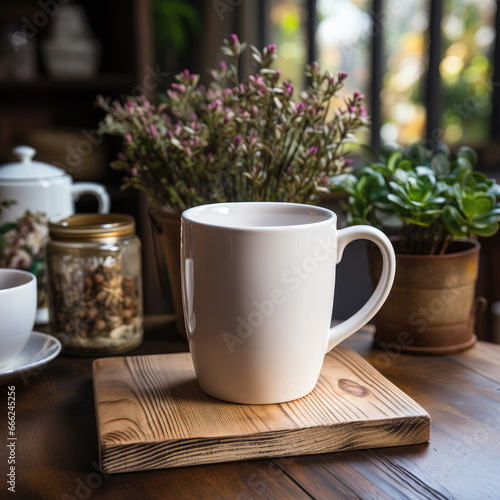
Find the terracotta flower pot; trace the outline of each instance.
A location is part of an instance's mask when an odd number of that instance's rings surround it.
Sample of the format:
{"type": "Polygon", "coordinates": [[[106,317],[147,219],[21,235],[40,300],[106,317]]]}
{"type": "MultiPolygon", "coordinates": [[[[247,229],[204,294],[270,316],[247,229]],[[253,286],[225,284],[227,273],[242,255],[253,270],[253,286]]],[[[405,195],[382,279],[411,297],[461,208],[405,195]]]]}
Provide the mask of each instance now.
{"type": "MultiPolygon", "coordinates": [[[[480,247],[479,243],[460,241],[453,242],[446,255],[405,255],[397,253],[398,240],[393,240],[396,253],[396,274],[393,287],[387,300],[375,318],[376,328],[375,341],[384,348],[395,348],[409,353],[446,354],[460,351],[472,346],[476,340],[474,331],[477,305],[484,299],[476,301],[475,294],[480,247]]],[[[371,274],[374,285],[378,282],[381,266],[381,259],[377,249],[369,246],[368,251],[371,274]]]]}
{"type": "Polygon", "coordinates": [[[165,300],[171,300],[174,306],[176,317],[176,329],[180,335],[186,338],[186,333],[183,314],[181,287],[180,258],[180,235],[181,219],[179,214],[169,212],[167,208],[150,206],[148,211],[152,229],[154,251],[158,278],[162,295],[165,300]]]}

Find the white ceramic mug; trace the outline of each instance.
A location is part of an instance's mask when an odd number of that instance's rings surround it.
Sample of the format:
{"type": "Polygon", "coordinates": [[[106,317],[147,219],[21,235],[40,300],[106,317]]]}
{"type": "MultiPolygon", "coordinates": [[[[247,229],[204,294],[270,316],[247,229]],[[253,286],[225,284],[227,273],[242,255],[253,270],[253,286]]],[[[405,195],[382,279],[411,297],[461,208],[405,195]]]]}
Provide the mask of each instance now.
{"type": "Polygon", "coordinates": [[[182,214],[181,239],[181,267],[184,313],[189,345],[198,382],[207,394],[226,401],[247,404],[265,404],[289,401],[307,395],[317,384],[325,353],[366,324],[380,308],[389,293],[395,275],[395,258],[392,244],[380,230],[367,226],[355,226],[337,231],[335,213],[324,208],[290,203],[252,202],[205,205],[189,209],[182,214]],[[353,317],[330,329],[334,298],[335,269],[347,244],[356,239],[366,239],[376,243],[382,252],[383,266],[381,279],[371,298],[353,317]]]}
{"type": "Polygon", "coordinates": [[[19,270],[0,268],[0,367],[9,364],[21,351],[26,344],[33,330],[37,305],[37,284],[36,277],[30,272],[19,270]]]}

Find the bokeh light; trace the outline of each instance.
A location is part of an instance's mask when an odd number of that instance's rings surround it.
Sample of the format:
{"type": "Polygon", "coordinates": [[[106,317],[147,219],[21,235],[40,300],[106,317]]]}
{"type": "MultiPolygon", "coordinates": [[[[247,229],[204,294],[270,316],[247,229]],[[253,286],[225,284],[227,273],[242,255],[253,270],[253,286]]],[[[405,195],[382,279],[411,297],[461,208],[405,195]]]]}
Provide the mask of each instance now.
{"type": "MultiPolygon", "coordinates": [[[[369,100],[369,88],[371,75],[370,64],[372,24],[372,19],[369,13],[372,1],[368,0],[317,0],[317,13],[318,23],[316,38],[318,61],[322,69],[328,69],[333,75],[340,70],[348,74],[342,94],[338,99],[340,101],[344,96],[349,95],[356,91],[362,92],[367,98],[367,107],[368,113],[371,108],[369,100]]],[[[356,138],[361,142],[369,142],[369,130],[357,132],[356,138]]],[[[332,108],[343,104],[342,102],[334,102],[332,108]]]]}
{"type": "Polygon", "coordinates": [[[304,83],[304,69],[306,64],[308,43],[305,31],[305,22],[307,19],[307,11],[302,0],[271,0],[268,2],[270,15],[270,24],[268,36],[270,43],[275,43],[279,49],[276,67],[281,70],[283,79],[287,80],[292,82],[296,88],[301,88],[304,83]]]}
{"type": "Polygon", "coordinates": [[[406,144],[422,139],[425,133],[426,117],[424,102],[423,89],[427,62],[426,53],[427,49],[425,35],[428,29],[428,3],[422,0],[407,2],[389,2],[384,16],[385,21],[382,26],[384,35],[383,51],[386,57],[386,64],[384,69],[383,88],[381,94],[381,103],[382,125],[380,131],[382,142],[395,141],[406,144]]]}
{"type": "MultiPolygon", "coordinates": [[[[444,140],[452,146],[459,142],[473,145],[488,140],[490,133],[492,57],[496,32],[494,26],[497,3],[493,0],[444,0],[441,27],[441,58],[440,67],[441,124],[444,140]]],[[[424,138],[426,131],[425,82],[428,60],[429,0],[382,2],[382,10],[375,27],[383,32],[383,84],[380,96],[381,110],[381,140],[408,144],[424,138]]],[[[373,28],[372,0],[316,0],[317,25],[316,36],[317,57],[322,69],[328,69],[334,74],[340,70],[348,73],[344,94],[359,90],[367,96],[367,111],[372,111],[369,99],[371,78],[371,36],[373,28]]],[[[307,10],[305,0],[269,0],[271,26],[268,35],[271,41],[280,47],[278,64],[285,78],[291,80],[297,89],[303,87],[308,45],[306,32],[307,10]]],[[[358,140],[369,143],[369,133],[358,134],[358,140]]]]}
{"type": "Polygon", "coordinates": [[[488,139],[490,129],[492,64],[491,59],[495,35],[494,22],[496,10],[496,2],[492,0],[445,0],[442,24],[442,36],[443,52],[440,66],[442,98],[442,125],[445,141],[452,145],[460,142],[474,145],[488,139]]]}

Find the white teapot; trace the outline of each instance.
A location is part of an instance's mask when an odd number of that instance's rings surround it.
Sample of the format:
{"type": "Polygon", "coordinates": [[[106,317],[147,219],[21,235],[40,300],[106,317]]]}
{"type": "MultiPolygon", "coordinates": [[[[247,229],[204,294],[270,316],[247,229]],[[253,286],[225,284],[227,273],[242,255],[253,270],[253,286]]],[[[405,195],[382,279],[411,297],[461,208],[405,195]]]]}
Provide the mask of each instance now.
{"type": "Polygon", "coordinates": [[[48,313],[46,301],[44,259],[44,245],[48,232],[48,219],[57,219],[72,215],[75,211],[75,203],[82,195],[89,194],[98,198],[98,213],[108,213],[110,208],[110,199],[106,189],[103,185],[91,182],[74,183],[71,177],[64,170],[49,164],[32,160],[37,150],[27,146],[18,146],[13,151],[21,161],[0,166],[0,266],[27,270],[36,275],[38,280],[38,297],[37,324],[48,323],[48,313]]]}

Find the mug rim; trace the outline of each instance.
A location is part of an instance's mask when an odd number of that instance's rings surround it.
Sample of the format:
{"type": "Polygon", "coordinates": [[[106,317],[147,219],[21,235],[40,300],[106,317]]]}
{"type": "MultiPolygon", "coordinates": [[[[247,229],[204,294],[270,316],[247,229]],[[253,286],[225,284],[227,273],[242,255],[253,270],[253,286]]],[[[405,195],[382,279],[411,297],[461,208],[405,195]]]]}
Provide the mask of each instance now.
{"type": "Polygon", "coordinates": [[[0,294],[7,293],[12,290],[22,288],[20,287],[28,286],[34,281],[36,281],[36,276],[32,273],[28,271],[24,270],[7,268],[0,268],[0,275],[18,275],[25,276],[26,280],[16,284],[7,287],[3,287],[0,284],[0,294]]]}
{"type": "Polygon", "coordinates": [[[278,231],[295,230],[301,228],[311,227],[326,224],[337,223],[337,215],[332,211],[326,208],[313,205],[289,202],[255,201],[251,202],[225,202],[209,204],[205,204],[189,208],[182,212],[181,219],[193,224],[227,230],[254,231],[278,231]],[[311,209],[318,213],[327,216],[322,220],[313,221],[306,223],[302,223],[283,225],[262,225],[248,226],[232,224],[218,224],[211,221],[195,219],[195,217],[208,208],[213,209],[228,207],[229,206],[249,206],[287,207],[293,207],[297,210],[304,210],[301,215],[309,215],[311,209]]]}

